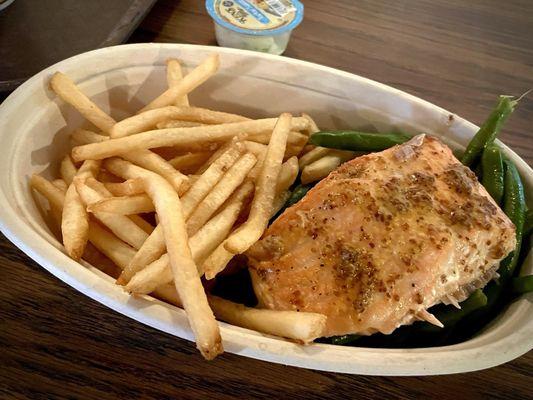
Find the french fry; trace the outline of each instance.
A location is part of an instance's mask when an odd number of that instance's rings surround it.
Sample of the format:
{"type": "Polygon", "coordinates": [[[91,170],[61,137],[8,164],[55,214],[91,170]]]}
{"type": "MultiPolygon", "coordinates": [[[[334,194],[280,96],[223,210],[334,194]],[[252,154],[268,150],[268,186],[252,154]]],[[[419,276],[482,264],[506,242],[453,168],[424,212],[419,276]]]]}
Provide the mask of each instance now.
{"type": "MultiPolygon", "coordinates": [[[[287,143],[292,146],[297,146],[302,149],[306,144],[308,140],[307,136],[299,132],[295,131],[291,131],[288,136],[287,143]]],[[[253,141],[261,144],[268,145],[271,136],[271,132],[266,132],[262,132],[249,134],[246,137],[248,141],[253,141]]]]}
{"type": "MultiPolygon", "coordinates": [[[[238,135],[243,135],[244,138],[257,134],[263,134],[270,136],[278,119],[273,117],[265,119],[189,128],[174,128],[149,131],[121,138],[113,139],[98,143],[92,143],[80,146],[74,147],[72,151],[72,157],[75,162],[82,161],[86,159],[103,159],[137,150],[168,146],[179,146],[184,147],[195,144],[227,141],[238,135]]],[[[292,119],[290,127],[294,130],[301,130],[307,127],[308,121],[300,116],[292,119]]],[[[299,134],[306,140],[307,136],[299,134]]]]}
{"type": "Polygon", "coordinates": [[[229,149],[239,142],[233,139],[232,140],[227,142],[214,151],[214,152],[207,161],[204,162],[202,166],[197,169],[196,174],[200,175],[204,173],[213,163],[216,160],[229,149]]]}
{"type": "Polygon", "coordinates": [[[71,105],[87,119],[104,132],[109,132],[116,122],[85,95],[83,94],[70,78],[60,72],[56,72],[49,83],[54,92],[63,100],[71,105]]]}
{"type": "MultiPolygon", "coordinates": [[[[181,185],[187,180],[187,177],[179,172],[160,156],[153,152],[148,150],[142,150],[138,151],[122,154],[123,158],[137,165],[155,172],[161,175],[171,183],[176,190],[180,190],[181,185]]],[[[78,142],[84,140],[86,144],[93,143],[102,143],[107,141],[108,137],[85,130],[78,130],[72,135],[76,134],[78,142]]]]}
{"type": "Polygon", "coordinates": [[[135,249],[129,246],[113,234],[102,227],[96,221],[91,221],[89,225],[89,240],[96,248],[113,261],[119,268],[123,269],[128,263],[135,253],[135,249]]]}
{"type": "MultiPolygon", "coordinates": [[[[93,215],[105,226],[119,238],[136,249],[139,249],[147,238],[148,234],[127,217],[122,215],[104,212],[94,212],[93,215]]],[[[75,178],[74,183],[77,190],[85,205],[89,206],[103,199],[104,197],[85,183],[83,179],[75,178]]]]}
{"type": "Polygon", "coordinates": [[[113,197],[105,198],[89,205],[86,209],[90,212],[104,212],[125,215],[129,215],[152,212],[155,211],[154,205],[148,196],[144,194],[131,196],[113,197]]]}
{"type": "Polygon", "coordinates": [[[327,319],[325,315],[315,313],[291,311],[278,311],[274,310],[250,308],[215,296],[209,296],[209,302],[217,318],[231,324],[269,334],[296,340],[305,344],[310,343],[317,338],[321,337],[326,325],[327,319]]]}
{"type": "Polygon", "coordinates": [[[179,193],[183,192],[182,185],[188,180],[187,176],[178,171],[164,159],[152,151],[146,150],[139,151],[122,154],[122,158],[144,168],[157,173],[166,179],[174,188],[179,193]]]}
{"type": "Polygon", "coordinates": [[[181,200],[184,217],[187,219],[198,205],[204,199],[214,186],[218,183],[225,173],[239,158],[243,152],[243,146],[239,144],[234,144],[217,158],[184,195],[181,200]]]}
{"type": "Polygon", "coordinates": [[[145,190],[152,199],[160,219],[176,288],[196,338],[197,347],[206,359],[212,359],[223,351],[219,328],[209,307],[205,293],[195,264],[189,248],[185,222],[183,216],[179,197],[170,184],[163,177],[116,158],[105,161],[106,168],[115,169],[121,169],[123,174],[129,179],[134,178],[142,178],[145,185],[145,190]]]}
{"type": "Polygon", "coordinates": [[[120,275],[121,269],[109,258],[94,246],[90,240],[91,236],[91,225],[96,223],[90,220],[89,225],[89,243],[87,243],[85,250],[83,254],[82,259],[105,274],[115,278],[120,275]]]}
{"type": "Polygon", "coordinates": [[[102,142],[109,139],[107,136],[98,134],[98,133],[89,130],[83,129],[76,129],[71,135],[71,142],[76,145],[83,145],[91,143],[95,143],[102,142]]]}
{"type": "Polygon", "coordinates": [[[335,150],[331,150],[328,154],[306,166],[302,169],[301,180],[302,184],[305,184],[320,180],[325,177],[344,162],[353,158],[355,154],[355,152],[335,150]]]}
{"type": "Polygon", "coordinates": [[[288,136],[291,125],[292,115],[285,113],[280,115],[278,122],[275,127],[269,144],[261,172],[258,177],[254,199],[252,203],[248,220],[234,233],[224,242],[225,249],[234,254],[239,254],[244,252],[254,243],[259,239],[266,228],[273,209],[273,204],[276,192],[276,183],[279,176],[288,136]]]}
{"type": "MultiPolygon", "coordinates": [[[[108,190],[105,184],[91,177],[84,180],[85,184],[95,191],[100,195],[102,199],[96,202],[104,201],[105,199],[112,198],[113,194],[108,190]]],[[[141,217],[137,215],[128,215],[128,218],[140,228],[148,234],[151,234],[155,228],[153,226],[141,217]]],[[[87,207],[87,209],[91,208],[92,204],[87,207]]]]}
{"type": "Polygon", "coordinates": [[[34,174],[30,179],[30,186],[48,200],[51,206],[57,207],[62,210],[64,202],[65,197],[65,193],[55,186],[49,181],[38,174],[34,174]]]}
{"type": "MultiPolygon", "coordinates": [[[[71,183],[66,191],[62,214],[61,232],[64,245],[68,255],[76,260],[80,260],[88,240],[89,218],[84,205],[73,183],[71,183]]],[[[94,176],[100,167],[100,161],[86,160],[75,175],[81,177],[94,176]]]]}
{"type": "MultiPolygon", "coordinates": [[[[116,263],[119,267],[124,268],[124,263],[135,254],[135,250],[128,246],[113,235],[101,227],[94,221],[89,221],[89,240],[100,250],[108,257],[116,263]]],[[[38,175],[33,175],[30,181],[30,186],[37,191],[47,199],[51,207],[55,207],[61,211],[65,200],[65,194],[63,193],[49,181],[38,175]]]]}
{"type": "Polygon", "coordinates": [[[303,149],[301,152],[300,156],[302,156],[306,154],[315,148],[317,147],[308,143],[303,149]]]}
{"type": "Polygon", "coordinates": [[[126,285],[134,275],[139,271],[156,260],[165,253],[166,249],[162,226],[159,223],[138,251],[134,255],[117,280],[117,284],[126,285]]]}
{"type": "Polygon", "coordinates": [[[267,146],[263,144],[247,140],[242,142],[245,146],[247,151],[252,153],[253,154],[258,158],[266,152],[267,146]]]}
{"type": "MultiPolygon", "coordinates": [[[[170,59],[166,61],[167,67],[167,83],[169,87],[177,85],[183,78],[181,66],[177,59],[170,59]]],[[[174,103],[174,105],[179,106],[189,106],[188,95],[183,96],[178,98],[174,103]]]]}
{"type": "Polygon", "coordinates": [[[63,179],[54,179],[56,180],[52,181],[52,184],[64,192],[66,192],[68,187],[68,186],[63,179]]]}
{"type": "Polygon", "coordinates": [[[272,213],[270,214],[270,218],[277,214],[279,210],[283,207],[291,195],[291,192],[288,190],[294,182],[298,176],[299,169],[298,166],[298,158],[294,157],[291,157],[281,165],[281,170],[279,174],[278,181],[276,185],[276,197],[274,197],[274,202],[272,208],[272,213]]]}
{"type": "MultiPolygon", "coordinates": [[[[210,306],[218,319],[233,325],[276,336],[288,338],[304,344],[312,343],[316,339],[322,336],[327,322],[327,316],[316,313],[292,311],[280,311],[264,309],[252,308],[214,296],[208,296],[210,306]]],[[[154,294],[158,297],[167,302],[175,305],[181,308],[181,302],[175,288],[168,284],[158,287],[154,294]]]]}
{"type": "MultiPolygon", "coordinates": [[[[189,239],[189,245],[193,259],[199,266],[204,260],[225,238],[230,231],[240,212],[246,199],[251,193],[253,189],[253,182],[246,182],[234,193],[220,212],[203,226],[196,234],[189,239]]],[[[126,290],[138,294],[146,294],[151,292],[161,285],[168,283],[172,281],[172,273],[170,269],[168,256],[165,253],[162,257],[148,265],[144,269],[140,270],[134,275],[126,286],[126,290]]],[[[198,274],[202,275],[203,271],[200,270],[198,274]]]]}
{"type": "Polygon", "coordinates": [[[258,160],[250,153],[246,153],[226,172],[222,178],[213,188],[209,193],[199,204],[187,220],[187,230],[190,237],[196,233],[243,182],[249,172],[258,160]]]}
{"type": "Polygon", "coordinates": [[[327,148],[321,147],[315,147],[315,148],[311,150],[301,157],[300,157],[299,161],[299,165],[301,169],[308,165],[329,154],[332,150],[327,148]]]}
{"type": "Polygon", "coordinates": [[[153,232],[155,228],[147,221],[144,219],[139,215],[129,215],[128,218],[149,235],[153,232]]]}
{"type": "Polygon", "coordinates": [[[196,153],[189,153],[177,156],[169,160],[169,164],[171,164],[174,168],[182,173],[187,174],[192,173],[196,171],[211,157],[212,153],[210,152],[200,152],[196,153]]]}
{"type": "Polygon", "coordinates": [[[109,192],[114,196],[130,196],[144,193],[144,189],[142,180],[138,179],[132,179],[122,182],[118,183],[110,182],[104,182],[104,185],[109,192]]]}
{"type": "MultiPolygon", "coordinates": [[[[206,280],[212,280],[218,273],[225,269],[225,268],[229,262],[235,255],[227,250],[226,249],[223,242],[207,257],[203,264],[201,268],[204,272],[206,280]]],[[[238,229],[234,231],[235,233],[238,229]]]]}
{"type": "Polygon", "coordinates": [[[274,200],[273,207],[271,215],[271,219],[273,217],[280,211],[291,196],[291,192],[287,190],[280,192],[276,195],[276,196],[274,200]]]}
{"type": "Polygon", "coordinates": [[[298,175],[299,169],[298,161],[297,157],[291,157],[286,161],[282,164],[281,168],[276,185],[276,195],[285,192],[295,181],[298,175]]]}
{"type": "Polygon", "coordinates": [[[233,114],[227,113],[196,107],[189,107],[167,106],[160,108],[152,109],[135,115],[125,119],[115,124],[111,130],[110,134],[112,138],[118,138],[142,132],[154,127],[159,123],[170,120],[183,120],[205,124],[222,124],[236,122],[248,121],[248,118],[233,114]]]}
{"type": "Polygon", "coordinates": [[[308,128],[302,131],[307,135],[308,136],[309,136],[314,133],[318,132],[320,130],[314,120],[308,114],[304,113],[302,113],[302,117],[306,118],[309,121],[308,128]]]}
{"type": "Polygon", "coordinates": [[[66,184],[69,185],[71,184],[73,179],[77,172],[77,169],[69,155],[68,155],[63,158],[63,159],[60,166],[60,173],[61,177],[66,184]]]}
{"type": "MultiPolygon", "coordinates": [[[[255,185],[250,181],[246,181],[235,191],[222,207],[221,211],[208,221],[190,240],[191,250],[195,262],[200,266],[210,253],[212,253],[218,245],[220,245],[230,232],[245,204],[247,200],[251,195],[255,185]]],[[[200,276],[204,274],[201,266],[199,269],[200,276]]]]}
{"type": "Polygon", "coordinates": [[[142,112],[167,106],[173,104],[178,99],[186,95],[199,86],[216,73],[219,66],[219,57],[217,54],[213,54],[206,59],[199,65],[176,84],[168,89],[142,109],[139,111],[142,112]]]}
{"type": "Polygon", "coordinates": [[[184,127],[195,127],[202,126],[206,125],[198,122],[179,120],[168,120],[166,121],[160,122],[156,124],[156,128],[159,129],[173,128],[184,127]]]}

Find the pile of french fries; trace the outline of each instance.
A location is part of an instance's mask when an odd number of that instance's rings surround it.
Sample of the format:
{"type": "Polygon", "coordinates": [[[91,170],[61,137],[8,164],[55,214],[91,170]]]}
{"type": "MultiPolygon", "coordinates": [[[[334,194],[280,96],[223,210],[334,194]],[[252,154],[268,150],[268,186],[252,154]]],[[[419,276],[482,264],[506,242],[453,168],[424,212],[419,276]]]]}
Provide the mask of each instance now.
{"type": "Polygon", "coordinates": [[[76,260],[83,259],[115,278],[117,284],[133,295],[153,296],[184,308],[201,354],[210,360],[223,351],[219,327],[215,317],[232,324],[305,343],[320,337],[327,318],[320,314],[250,308],[207,294],[200,277],[210,280],[223,270],[235,255],[245,253],[262,235],[271,217],[281,209],[290,194],[289,189],[301,170],[304,183],[320,179],[339,165],[345,155],[331,150],[306,146],[308,135],[318,129],[309,116],[293,117],[285,112],[278,117],[254,120],[238,115],[189,106],[188,94],[216,73],[219,65],[218,55],[212,55],[183,77],[179,61],[172,59],[167,62],[168,89],[133,116],[117,122],[98,107],[65,75],[58,72],[51,79],[51,88],[63,100],[72,106],[94,125],[95,130],[75,129],[70,137],[74,146],[61,162],[58,179],[50,181],[39,175],[33,175],[29,184],[37,193],[36,200],[49,218],[70,257],[76,260]]]}

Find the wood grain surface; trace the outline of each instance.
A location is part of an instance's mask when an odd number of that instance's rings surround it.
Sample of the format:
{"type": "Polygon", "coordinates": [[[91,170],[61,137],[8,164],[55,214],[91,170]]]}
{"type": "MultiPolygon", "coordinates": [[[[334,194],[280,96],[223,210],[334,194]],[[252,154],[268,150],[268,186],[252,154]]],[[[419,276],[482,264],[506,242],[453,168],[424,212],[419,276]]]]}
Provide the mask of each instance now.
{"type": "MultiPolygon", "coordinates": [[[[50,399],[55,398],[83,399],[152,398],[159,399],[188,398],[289,398],[296,399],[365,398],[522,399],[533,398],[533,352],[502,366],[468,374],[432,377],[368,377],[312,371],[262,362],[226,353],[210,363],[203,360],[192,344],[144,326],[112,311],[75,291],[45,271],[2,237],[0,250],[0,398],[50,399]]],[[[520,94],[533,87],[533,4],[530,0],[501,2],[491,0],[463,1],[329,1],[309,0],[305,2],[305,20],[293,34],[286,55],[346,70],[390,85],[421,97],[479,124],[493,105],[498,94],[520,94]]],[[[159,0],[130,41],[153,41],[215,44],[212,24],[204,9],[204,1],[159,0]]],[[[531,164],[533,160],[533,101],[525,99],[508,123],[501,138],[531,164]]]]}
{"type": "Polygon", "coordinates": [[[0,100],[5,92],[13,90],[24,81],[46,67],[74,55],[97,48],[120,44],[128,38],[156,0],[97,0],[72,2],[72,0],[17,0],[0,13],[0,100]]]}

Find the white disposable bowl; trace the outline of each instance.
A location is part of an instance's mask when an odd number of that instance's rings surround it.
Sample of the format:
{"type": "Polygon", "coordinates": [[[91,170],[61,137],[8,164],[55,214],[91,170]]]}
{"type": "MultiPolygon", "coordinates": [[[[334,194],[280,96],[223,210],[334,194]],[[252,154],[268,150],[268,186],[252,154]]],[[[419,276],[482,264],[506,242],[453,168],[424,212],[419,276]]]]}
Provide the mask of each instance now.
{"type": "MultiPolygon", "coordinates": [[[[221,57],[220,72],[191,95],[191,104],[255,117],[274,116],[283,111],[308,112],[323,128],[398,129],[410,132],[425,132],[444,137],[446,141],[465,145],[477,130],[476,126],[438,107],[388,86],[351,74],[314,64],[277,56],[240,50],[177,44],[134,44],[101,49],[76,56],[49,67],[20,86],[0,107],[0,146],[3,154],[0,160],[0,229],[19,248],[57,277],[88,296],[117,311],[149,326],[188,340],[193,339],[184,311],[156,300],[132,298],[108,278],[89,266],[84,266],[70,259],[44,223],[33,201],[27,179],[37,171],[56,177],[58,162],[68,149],[68,133],[84,122],[77,113],[57,99],[48,88],[49,77],[58,70],[68,74],[86,94],[118,119],[136,111],[165,88],[165,60],[177,56],[189,69],[210,54],[217,51],[221,57]]],[[[513,304],[481,334],[467,342],[447,347],[411,349],[374,349],[317,344],[302,346],[274,337],[221,323],[225,351],[272,362],[320,370],[373,375],[423,375],[465,372],[491,367],[516,358],[533,347],[533,304],[525,297],[513,304]]],[[[525,181],[528,193],[532,193],[533,175],[531,168],[512,151],[503,146],[506,155],[515,162],[525,181]]],[[[526,267],[529,273],[533,272],[533,263],[530,258],[526,267]]]]}

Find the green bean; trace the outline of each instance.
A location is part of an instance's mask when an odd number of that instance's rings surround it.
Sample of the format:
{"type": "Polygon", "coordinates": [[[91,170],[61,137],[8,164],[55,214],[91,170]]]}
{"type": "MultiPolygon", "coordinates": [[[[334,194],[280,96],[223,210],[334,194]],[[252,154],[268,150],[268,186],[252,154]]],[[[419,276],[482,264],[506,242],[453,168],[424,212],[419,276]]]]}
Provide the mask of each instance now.
{"type": "Polygon", "coordinates": [[[343,130],[339,131],[321,131],[310,136],[310,143],[319,146],[344,150],[359,151],[380,151],[405,142],[411,138],[407,135],[399,134],[368,133],[350,130],[343,130]]]}
{"type": "Polygon", "coordinates": [[[513,293],[518,294],[523,294],[533,292],[533,275],[527,275],[529,276],[525,276],[514,278],[513,277],[512,284],[512,289],[513,293]]]}
{"type": "Polygon", "coordinates": [[[348,335],[336,336],[331,338],[331,344],[336,345],[348,345],[359,339],[362,336],[351,334],[346,334],[348,335]]]}
{"type": "Polygon", "coordinates": [[[309,186],[300,185],[296,187],[287,201],[284,207],[285,208],[289,207],[295,204],[306,195],[306,193],[312,188],[309,186]]]}
{"type": "Polygon", "coordinates": [[[531,210],[527,210],[524,223],[524,227],[523,231],[524,237],[528,237],[533,231],[533,210],[529,209],[531,210]]]}
{"type": "Polygon", "coordinates": [[[468,145],[466,150],[461,160],[464,165],[469,166],[473,165],[478,159],[486,146],[492,144],[508,116],[511,114],[518,102],[518,100],[513,100],[512,96],[500,96],[498,104],[485,121],[468,145]]]}
{"type": "Polygon", "coordinates": [[[481,161],[482,169],[482,184],[495,201],[500,204],[503,197],[504,189],[504,176],[503,159],[502,154],[498,146],[494,144],[489,144],[483,152],[481,161]]]}
{"type": "MultiPolygon", "coordinates": [[[[441,321],[445,328],[450,328],[454,326],[462,319],[469,314],[486,306],[487,304],[487,298],[483,291],[477,288],[467,299],[460,303],[461,309],[451,308],[452,306],[447,307],[447,309],[439,312],[435,312],[435,317],[440,321],[441,321]]],[[[442,329],[429,323],[425,323],[419,327],[422,332],[437,332],[442,329]]]]}
{"type": "Polygon", "coordinates": [[[505,167],[505,178],[504,183],[505,187],[504,200],[504,205],[503,210],[513,223],[516,229],[516,247],[513,253],[502,262],[498,271],[501,277],[504,281],[511,278],[515,269],[520,252],[522,239],[526,209],[526,205],[523,185],[518,171],[513,163],[507,159],[504,161],[505,167]]]}

